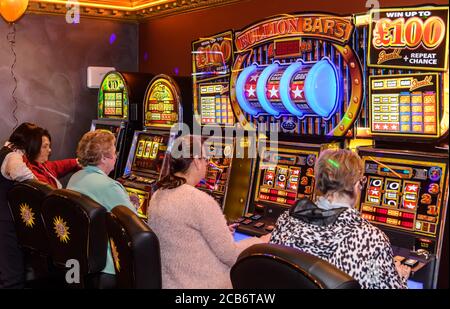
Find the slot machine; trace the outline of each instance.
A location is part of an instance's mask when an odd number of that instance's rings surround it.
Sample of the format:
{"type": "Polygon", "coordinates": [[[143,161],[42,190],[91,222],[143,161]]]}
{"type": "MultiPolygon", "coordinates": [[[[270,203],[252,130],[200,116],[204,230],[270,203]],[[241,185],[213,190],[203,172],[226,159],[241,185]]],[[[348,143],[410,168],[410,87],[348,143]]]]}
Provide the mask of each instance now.
{"type": "MultiPolygon", "coordinates": [[[[444,245],[448,232],[446,225],[448,212],[448,109],[449,111],[448,60],[448,7],[427,7],[381,9],[370,12],[371,21],[367,27],[368,37],[367,53],[368,72],[368,130],[375,143],[373,147],[359,147],[358,152],[363,160],[367,184],[360,197],[359,209],[363,217],[383,230],[390,240],[396,259],[411,267],[410,286],[422,288],[436,288],[439,276],[440,268],[448,267],[448,249],[444,245]],[[387,33],[383,42],[378,39],[383,35],[378,19],[373,19],[373,14],[379,14],[389,28],[391,20],[384,17],[406,13],[410,16],[426,11],[428,16],[421,21],[423,26],[433,23],[435,33],[440,33],[439,37],[417,36],[419,29],[406,27],[405,38],[418,37],[417,42],[405,42],[392,46],[393,34],[387,33]],[[397,58],[391,55],[402,55],[397,58]]],[[[403,20],[398,27],[414,23],[415,19],[410,17],[403,20]]],[[[447,278],[449,274],[441,274],[447,278]]]]}
{"type": "Polygon", "coordinates": [[[315,198],[314,183],[314,165],[322,149],[343,147],[346,141],[354,136],[353,125],[359,114],[363,96],[362,71],[358,57],[351,45],[354,27],[353,18],[322,14],[291,14],[274,17],[257,23],[235,33],[234,41],[236,50],[230,80],[230,96],[232,109],[240,127],[257,137],[258,156],[251,158],[250,173],[241,173],[240,177],[247,192],[244,213],[240,215],[235,214],[230,219],[240,223],[236,231],[249,235],[262,235],[272,231],[279,215],[295,204],[298,199],[304,197],[315,198]],[[277,139],[273,139],[273,132],[277,135],[277,139]]]}
{"type": "Polygon", "coordinates": [[[250,160],[243,158],[239,158],[236,154],[236,136],[232,131],[236,123],[230,100],[230,90],[229,86],[231,69],[233,62],[233,31],[228,31],[197,40],[192,43],[193,81],[193,113],[194,134],[201,134],[209,160],[206,176],[196,187],[215,198],[226,216],[239,216],[243,214],[247,197],[246,183],[242,184],[238,179],[243,177],[240,174],[250,171],[250,160]],[[200,128],[200,133],[196,133],[196,128],[200,128]],[[230,130],[231,134],[226,134],[226,130],[230,130]]]}
{"type": "Polygon", "coordinates": [[[138,130],[134,132],[132,143],[123,175],[117,180],[123,184],[129,194],[130,198],[137,208],[139,216],[145,219],[147,218],[147,210],[151,195],[155,187],[156,183],[164,172],[164,164],[167,152],[178,132],[175,130],[171,131],[172,127],[178,128],[177,126],[183,122],[183,104],[190,104],[189,96],[191,95],[190,79],[178,77],[173,78],[166,75],[161,74],[154,77],[148,85],[144,98],[143,119],[143,124],[144,130],[138,130]]]}
{"type": "Polygon", "coordinates": [[[98,119],[92,121],[91,127],[91,131],[98,129],[104,129],[112,132],[116,138],[116,147],[118,154],[115,169],[111,172],[110,176],[117,179],[123,172],[130,147],[134,130],[142,129],[142,102],[146,87],[153,76],[149,74],[112,71],[105,75],[100,86],[98,97],[98,119]]]}

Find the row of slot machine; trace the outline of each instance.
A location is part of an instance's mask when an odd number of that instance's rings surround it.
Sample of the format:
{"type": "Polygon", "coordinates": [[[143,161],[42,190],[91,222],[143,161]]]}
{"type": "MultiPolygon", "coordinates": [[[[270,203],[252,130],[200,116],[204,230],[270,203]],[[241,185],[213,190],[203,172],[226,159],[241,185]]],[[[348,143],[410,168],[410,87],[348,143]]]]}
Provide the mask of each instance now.
{"type": "Polygon", "coordinates": [[[169,130],[182,122],[188,123],[193,132],[203,136],[210,157],[206,177],[196,186],[216,198],[229,222],[240,222],[237,235],[262,235],[272,231],[278,217],[304,196],[315,200],[314,165],[323,149],[347,148],[358,152],[363,160],[368,181],[357,206],[363,217],[382,229],[389,236],[395,254],[413,269],[412,281],[425,288],[437,288],[440,272],[448,270],[448,232],[445,228],[448,194],[448,7],[428,6],[424,7],[381,9],[351,16],[339,16],[324,14],[292,14],[273,17],[251,25],[239,31],[227,31],[192,42],[192,78],[174,78],[144,74],[111,72],[105,76],[98,97],[98,118],[91,127],[109,129],[117,134],[118,162],[113,176],[124,184],[144,219],[155,182],[163,175],[164,161],[174,139],[169,130]]]}
{"type": "Polygon", "coordinates": [[[209,189],[217,198],[227,219],[239,223],[239,235],[263,235],[272,231],[278,217],[304,196],[315,200],[314,165],[322,150],[344,148],[358,152],[364,162],[365,172],[368,181],[356,206],[363,217],[384,231],[390,239],[394,253],[403,263],[412,267],[410,286],[428,288],[448,284],[448,229],[446,225],[448,194],[448,6],[424,6],[422,7],[379,9],[351,16],[339,16],[323,14],[288,14],[263,20],[238,31],[230,31],[208,36],[192,43],[194,123],[200,124],[205,139],[212,134],[234,129],[236,133],[216,144],[216,148],[227,147],[233,150],[217,152],[223,155],[210,165],[203,189],[209,189]],[[250,156],[254,144],[258,145],[258,155],[250,156]],[[273,132],[278,132],[277,141],[273,140],[273,132]]]}
{"type": "Polygon", "coordinates": [[[137,210],[139,216],[145,220],[147,216],[147,209],[151,195],[155,188],[156,183],[164,172],[166,154],[176,134],[171,131],[172,127],[181,123],[189,123],[189,119],[183,119],[183,106],[190,104],[192,95],[190,78],[172,77],[162,74],[158,75],[139,73],[111,71],[105,75],[100,86],[98,97],[98,119],[92,121],[91,130],[104,129],[113,132],[116,138],[116,147],[118,154],[115,167],[110,176],[123,184],[137,210]]]}

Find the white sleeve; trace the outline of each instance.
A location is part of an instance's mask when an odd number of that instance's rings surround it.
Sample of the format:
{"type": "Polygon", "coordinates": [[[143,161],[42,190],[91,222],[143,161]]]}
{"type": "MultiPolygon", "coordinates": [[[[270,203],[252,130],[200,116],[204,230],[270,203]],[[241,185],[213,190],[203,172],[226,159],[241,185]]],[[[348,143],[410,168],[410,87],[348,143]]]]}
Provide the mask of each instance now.
{"type": "Polygon", "coordinates": [[[12,152],[7,154],[1,166],[1,174],[6,178],[10,180],[17,181],[21,182],[26,180],[35,178],[31,170],[28,168],[23,160],[22,155],[16,152],[12,152]]]}

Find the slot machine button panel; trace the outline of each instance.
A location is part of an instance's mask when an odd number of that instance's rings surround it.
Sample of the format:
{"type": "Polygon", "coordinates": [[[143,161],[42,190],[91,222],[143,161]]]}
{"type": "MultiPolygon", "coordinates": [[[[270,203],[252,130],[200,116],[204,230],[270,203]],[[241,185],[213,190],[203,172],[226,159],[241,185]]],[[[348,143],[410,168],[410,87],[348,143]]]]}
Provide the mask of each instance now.
{"type": "Polygon", "coordinates": [[[265,230],[269,232],[272,232],[274,229],[275,228],[274,225],[269,225],[265,227],[265,230]]]}
{"type": "Polygon", "coordinates": [[[251,219],[247,219],[241,222],[241,223],[245,225],[248,225],[252,223],[253,221],[251,219]]]}
{"type": "Polygon", "coordinates": [[[239,218],[235,220],[234,219],[234,223],[240,223],[244,221],[246,219],[243,217],[241,217],[239,218]]]}
{"type": "Polygon", "coordinates": [[[264,226],[266,224],[263,222],[258,222],[253,225],[255,228],[260,228],[264,226]]]}

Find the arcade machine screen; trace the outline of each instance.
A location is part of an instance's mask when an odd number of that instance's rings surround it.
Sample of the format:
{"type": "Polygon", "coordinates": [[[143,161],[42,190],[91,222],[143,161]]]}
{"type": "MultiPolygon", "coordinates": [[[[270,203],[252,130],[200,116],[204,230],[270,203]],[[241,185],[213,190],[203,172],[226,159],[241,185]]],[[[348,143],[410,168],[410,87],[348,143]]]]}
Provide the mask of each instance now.
{"type": "Polygon", "coordinates": [[[105,79],[99,92],[99,118],[112,118],[116,119],[127,118],[127,112],[128,104],[124,104],[124,102],[128,102],[127,94],[123,79],[119,74],[111,73],[105,79]]]}
{"type": "Polygon", "coordinates": [[[206,192],[215,198],[219,204],[223,209],[225,202],[225,198],[228,185],[228,181],[230,176],[231,167],[233,151],[233,144],[228,144],[221,142],[220,143],[216,142],[206,147],[208,152],[207,155],[209,159],[206,176],[199,183],[196,187],[206,192]],[[217,146],[222,149],[223,155],[217,156],[215,155],[217,146]]]}
{"type": "Polygon", "coordinates": [[[138,213],[138,216],[142,218],[147,218],[146,214],[147,214],[148,205],[150,198],[149,192],[146,192],[146,191],[128,187],[125,187],[132,203],[136,209],[138,213]]]}
{"type": "Polygon", "coordinates": [[[124,175],[119,180],[123,185],[129,194],[131,200],[138,211],[139,217],[146,218],[147,210],[153,186],[158,179],[162,169],[169,139],[168,135],[140,131],[136,132],[131,149],[124,175]]]}
{"type": "Polygon", "coordinates": [[[254,213],[249,213],[236,221],[240,223],[238,230],[247,234],[256,235],[262,235],[272,230],[279,215],[296,203],[297,200],[304,197],[313,199],[314,195],[314,166],[319,154],[319,149],[315,150],[299,149],[286,149],[266,148],[256,166],[256,173],[255,184],[253,193],[254,213]]]}
{"type": "Polygon", "coordinates": [[[314,190],[314,166],[318,153],[303,154],[289,153],[282,153],[267,151],[266,156],[259,164],[255,197],[255,201],[276,204],[285,207],[289,207],[295,204],[298,199],[304,197],[311,198],[314,190]]]}
{"type": "Polygon", "coordinates": [[[361,208],[362,216],[372,222],[395,229],[411,233],[420,236],[435,238],[438,232],[442,214],[441,210],[443,198],[444,177],[446,170],[446,165],[438,162],[423,162],[416,160],[409,160],[368,156],[364,156],[365,172],[367,179],[367,185],[361,196],[361,208]]]}
{"type": "Polygon", "coordinates": [[[170,128],[179,121],[179,104],[180,98],[176,98],[178,91],[173,91],[177,84],[171,83],[167,78],[159,78],[151,84],[150,89],[147,90],[147,95],[145,99],[145,114],[144,127],[148,127],[153,126],[170,128]]]}
{"type": "Polygon", "coordinates": [[[229,90],[228,84],[224,83],[219,83],[213,84],[209,83],[199,84],[199,97],[201,113],[201,124],[204,125],[216,124],[224,126],[230,125],[234,125],[234,117],[228,94],[229,90]]]}
{"type": "Polygon", "coordinates": [[[419,74],[411,74],[380,76],[370,76],[371,110],[371,130],[373,134],[380,135],[385,135],[420,136],[432,137],[439,135],[439,108],[438,103],[439,93],[437,85],[439,76],[435,73],[423,73],[419,74]],[[416,87],[422,82],[422,86],[416,87]],[[409,89],[416,89],[413,92],[409,89]]]}
{"type": "Polygon", "coordinates": [[[411,280],[423,284],[425,288],[431,288],[437,256],[440,250],[446,212],[445,197],[447,173],[448,155],[434,154],[432,158],[428,153],[399,153],[394,150],[381,150],[369,148],[360,148],[359,153],[364,162],[365,172],[367,183],[361,194],[360,203],[360,209],[362,217],[379,226],[389,237],[395,256],[412,269],[411,280]]]}
{"type": "Polygon", "coordinates": [[[169,136],[163,135],[157,135],[151,134],[141,133],[138,138],[133,161],[132,167],[132,171],[143,172],[147,172],[158,175],[160,174],[167,147],[169,136]]]}

